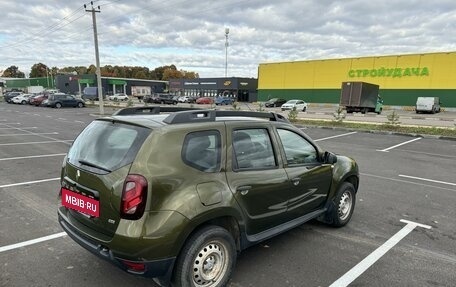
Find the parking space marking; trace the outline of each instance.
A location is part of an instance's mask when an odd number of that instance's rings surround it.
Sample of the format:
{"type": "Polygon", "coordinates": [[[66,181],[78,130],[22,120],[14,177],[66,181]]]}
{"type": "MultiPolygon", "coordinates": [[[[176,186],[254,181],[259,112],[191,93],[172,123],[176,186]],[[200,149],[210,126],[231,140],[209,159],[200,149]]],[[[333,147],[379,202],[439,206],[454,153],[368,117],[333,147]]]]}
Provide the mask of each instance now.
{"type": "Polygon", "coordinates": [[[75,120],[76,123],[81,123],[85,124],[85,122],[81,121],[75,120]]]}
{"type": "Polygon", "coordinates": [[[30,240],[14,244],[1,247],[0,248],[0,253],[14,249],[15,249],[42,242],[58,238],[62,237],[67,235],[66,232],[62,232],[58,233],[30,240]]]}
{"type": "Polygon", "coordinates": [[[0,123],[0,125],[6,125],[4,126],[11,125],[21,125],[21,123],[0,123]]]}
{"type": "Polygon", "coordinates": [[[403,145],[416,141],[422,139],[420,136],[419,138],[417,138],[401,143],[387,148],[382,150],[378,150],[376,151],[387,152],[390,150],[403,145]]]}
{"type": "Polygon", "coordinates": [[[58,154],[52,154],[44,155],[28,156],[16,157],[4,158],[0,158],[0,161],[16,160],[21,159],[25,159],[38,158],[47,157],[62,156],[67,154],[65,153],[62,153],[58,154]]]}
{"type": "Polygon", "coordinates": [[[19,128],[13,127],[4,127],[0,128],[0,130],[9,130],[24,129],[22,130],[31,129],[37,129],[37,127],[23,127],[19,128]]]}
{"type": "Polygon", "coordinates": [[[404,183],[411,184],[428,187],[445,190],[452,191],[454,191],[454,189],[447,188],[421,183],[405,180],[398,179],[394,178],[386,177],[375,175],[364,173],[360,173],[360,175],[372,177],[382,179],[387,180],[404,183]]]}
{"type": "Polygon", "coordinates": [[[53,140],[51,141],[44,141],[32,142],[28,142],[10,143],[6,143],[0,144],[0,146],[4,146],[19,145],[35,144],[50,143],[64,143],[68,145],[71,145],[71,142],[74,140],[53,140]]]}
{"type": "Polygon", "coordinates": [[[56,178],[54,178],[39,180],[26,182],[16,183],[12,184],[0,185],[0,188],[5,188],[17,186],[26,185],[30,184],[46,182],[60,180],[60,177],[56,178]]]}
{"type": "MultiPolygon", "coordinates": [[[[0,134],[0,136],[21,136],[38,135],[54,135],[58,134],[58,132],[54,132],[40,133],[35,133],[29,132],[31,133],[21,134],[0,134]]],[[[23,130],[21,129],[23,128],[19,129],[19,130],[23,130]]]]}
{"type": "Polygon", "coordinates": [[[401,177],[413,179],[425,181],[430,182],[444,184],[454,186],[456,186],[456,183],[445,182],[443,181],[429,179],[417,177],[405,175],[398,174],[400,175],[397,176],[401,177]]]}
{"type": "Polygon", "coordinates": [[[346,136],[358,133],[356,132],[351,132],[343,134],[327,137],[314,140],[316,142],[325,140],[330,139],[346,136]]]}
{"type": "Polygon", "coordinates": [[[399,221],[408,224],[405,226],[388,240],[351,269],[328,287],[346,287],[351,283],[363,273],[371,266],[383,256],[406,236],[417,227],[428,229],[433,228],[430,226],[410,221],[402,219],[399,221]]]}

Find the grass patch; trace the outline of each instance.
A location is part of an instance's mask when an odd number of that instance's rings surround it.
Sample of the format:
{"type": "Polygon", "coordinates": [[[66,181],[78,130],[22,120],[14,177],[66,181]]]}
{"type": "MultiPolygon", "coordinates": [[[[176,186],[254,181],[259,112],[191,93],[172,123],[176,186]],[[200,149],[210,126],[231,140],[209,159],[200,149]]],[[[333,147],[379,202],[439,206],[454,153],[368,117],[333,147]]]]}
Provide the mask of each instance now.
{"type": "Polygon", "coordinates": [[[344,122],[329,121],[317,120],[308,120],[298,119],[293,123],[297,124],[314,126],[333,127],[337,127],[356,130],[371,131],[391,132],[408,134],[425,135],[441,136],[452,137],[456,138],[456,127],[454,128],[427,127],[421,126],[403,126],[395,124],[380,124],[366,123],[344,122]]]}

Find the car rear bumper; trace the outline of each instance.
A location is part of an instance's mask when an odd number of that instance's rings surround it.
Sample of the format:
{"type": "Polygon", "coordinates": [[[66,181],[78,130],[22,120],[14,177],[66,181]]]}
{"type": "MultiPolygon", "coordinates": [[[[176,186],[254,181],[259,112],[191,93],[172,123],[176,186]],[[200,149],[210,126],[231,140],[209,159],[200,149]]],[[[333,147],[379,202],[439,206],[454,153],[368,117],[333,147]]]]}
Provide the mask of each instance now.
{"type": "Polygon", "coordinates": [[[80,245],[98,257],[103,259],[115,265],[121,269],[129,273],[145,277],[153,277],[151,278],[159,277],[168,280],[175,262],[175,257],[149,261],[134,261],[118,257],[115,253],[106,246],[104,246],[100,243],[78,232],[71,224],[67,222],[63,216],[59,212],[58,216],[58,220],[64,231],[75,241],[80,245]],[[127,264],[129,263],[138,264],[144,264],[144,270],[131,269],[127,264]]]}

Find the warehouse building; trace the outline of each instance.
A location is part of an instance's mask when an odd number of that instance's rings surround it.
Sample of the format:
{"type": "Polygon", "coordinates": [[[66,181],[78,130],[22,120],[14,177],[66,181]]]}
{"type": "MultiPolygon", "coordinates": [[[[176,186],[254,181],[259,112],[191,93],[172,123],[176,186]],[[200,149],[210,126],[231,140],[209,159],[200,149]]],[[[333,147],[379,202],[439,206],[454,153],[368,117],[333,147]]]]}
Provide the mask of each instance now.
{"type": "Polygon", "coordinates": [[[235,98],[239,102],[257,102],[257,94],[258,80],[253,78],[245,78],[230,77],[226,78],[209,78],[187,79],[170,79],[169,84],[169,92],[181,96],[204,97],[226,96],[235,98]]]}
{"type": "Polygon", "coordinates": [[[258,101],[264,101],[270,98],[279,97],[287,99],[301,99],[313,103],[339,103],[341,87],[342,82],[351,81],[360,81],[380,85],[380,93],[385,105],[404,106],[414,106],[418,97],[440,97],[443,107],[456,108],[456,52],[414,54],[367,57],[336,59],[272,63],[259,64],[258,95],[258,101]]]}

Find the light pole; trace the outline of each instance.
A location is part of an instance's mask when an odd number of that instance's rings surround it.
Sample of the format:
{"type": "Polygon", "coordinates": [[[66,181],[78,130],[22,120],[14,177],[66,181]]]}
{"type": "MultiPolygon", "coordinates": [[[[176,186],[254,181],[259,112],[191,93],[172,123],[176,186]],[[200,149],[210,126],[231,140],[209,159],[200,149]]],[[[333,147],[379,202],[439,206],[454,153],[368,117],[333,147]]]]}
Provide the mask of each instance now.
{"type": "Polygon", "coordinates": [[[225,38],[226,36],[225,47],[226,52],[225,59],[225,79],[227,76],[227,66],[228,62],[227,64],[228,51],[229,41],[228,43],[229,28],[225,28],[225,38]]]}

